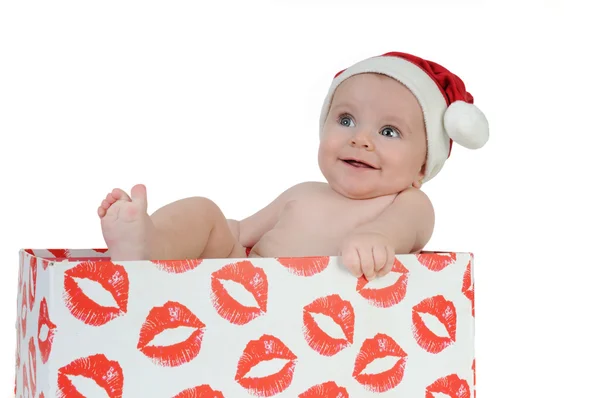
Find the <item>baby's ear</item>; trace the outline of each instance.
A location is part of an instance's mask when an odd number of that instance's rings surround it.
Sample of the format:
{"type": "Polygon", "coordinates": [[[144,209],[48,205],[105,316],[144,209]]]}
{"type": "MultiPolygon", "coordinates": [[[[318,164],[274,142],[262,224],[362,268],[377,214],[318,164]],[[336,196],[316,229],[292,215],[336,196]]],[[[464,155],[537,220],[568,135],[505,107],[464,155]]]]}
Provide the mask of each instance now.
{"type": "Polygon", "coordinates": [[[423,164],[422,168],[421,169],[415,178],[415,179],[413,182],[412,186],[418,189],[420,189],[423,183],[423,181],[426,171],[426,164],[423,164]]]}

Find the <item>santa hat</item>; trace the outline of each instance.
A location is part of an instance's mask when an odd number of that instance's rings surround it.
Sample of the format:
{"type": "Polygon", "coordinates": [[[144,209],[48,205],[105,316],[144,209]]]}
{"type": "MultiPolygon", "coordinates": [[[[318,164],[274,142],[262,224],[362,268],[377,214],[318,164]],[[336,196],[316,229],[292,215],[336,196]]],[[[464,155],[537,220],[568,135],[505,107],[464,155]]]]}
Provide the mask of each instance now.
{"type": "Polygon", "coordinates": [[[426,171],[423,182],[430,180],[440,171],[449,155],[453,142],[470,149],[477,149],[484,146],[489,136],[488,122],[485,116],[473,103],[473,97],[466,89],[462,80],[440,65],[406,53],[392,52],[366,59],[340,72],[335,76],[323,105],[320,120],[320,130],[322,135],[324,124],[328,114],[333,96],[338,86],[349,77],[363,73],[376,73],[385,75],[402,83],[412,92],[419,102],[423,112],[427,137],[427,154],[426,171]]]}

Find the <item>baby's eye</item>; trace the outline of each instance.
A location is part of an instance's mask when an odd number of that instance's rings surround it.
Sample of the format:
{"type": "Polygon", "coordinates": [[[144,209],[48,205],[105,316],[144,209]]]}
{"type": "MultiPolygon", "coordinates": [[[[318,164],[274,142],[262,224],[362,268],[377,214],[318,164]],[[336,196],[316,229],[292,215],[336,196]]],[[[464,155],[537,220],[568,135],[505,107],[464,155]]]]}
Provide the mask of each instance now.
{"type": "Polygon", "coordinates": [[[351,117],[347,115],[344,115],[339,118],[339,122],[342,126],[347,127],[353,127],[354,125],[354,123],[351,117]]]}
{"type": "Polygon", "coordinates": [[[396,129],[392,127],[386,127],[382,129],[380,133],[381,134],[384,136],[393,138],[395,137],[399,137],[400,135],[397,129],[396,129]]]}

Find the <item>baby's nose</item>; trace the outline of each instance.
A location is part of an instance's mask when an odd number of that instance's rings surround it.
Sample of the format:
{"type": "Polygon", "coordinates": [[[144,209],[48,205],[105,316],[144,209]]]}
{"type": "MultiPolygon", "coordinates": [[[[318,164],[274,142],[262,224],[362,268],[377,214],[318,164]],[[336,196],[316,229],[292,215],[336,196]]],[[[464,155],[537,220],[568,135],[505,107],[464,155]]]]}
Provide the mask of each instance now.
{"type": "Polygon", "coordinates": [[[373,143],[372,142],[369,138],[367,134],[359,134],[361,133],[357,134],[351,138],[351,146],[355,147],[359,147],[370,151],[374,149],[373,143]]]}

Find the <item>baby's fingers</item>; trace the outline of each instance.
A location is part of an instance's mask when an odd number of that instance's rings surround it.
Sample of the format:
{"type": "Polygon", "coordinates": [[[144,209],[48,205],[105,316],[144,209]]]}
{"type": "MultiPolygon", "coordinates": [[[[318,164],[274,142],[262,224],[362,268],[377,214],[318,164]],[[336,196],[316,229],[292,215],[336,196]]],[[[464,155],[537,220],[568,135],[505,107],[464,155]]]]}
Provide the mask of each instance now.
{"type": "Polygon", "coordinates": [[[367,280],[372,280],[375,276],[375,264],[372,247],[366,247],[364,248],[360,248],[358,251],[360,259],[361,269],[363,274],[367,280]]]}
{"type": "Polygon", "coordinates": [[[395,259],[395,253],[394,249],[390,246],[389,246],[385,248],[386,252],[386,260],[385,265],[377,274],[378,277],[383,276],[387,274],[392,270],[395,259]]]}
{"type": "Polygon", "coordinates": [[[360,260],[358,252],[355,248],[351,247],[343,250],[342,253],[342,262],[347,269],[357,278],[361,276],[361,267],[360,260]]]}
{"type": "Polygon", "coordinates": [[[376,274],[379,275],[379,274],[385,267],[387,263],[387,259],[388,255],[387,254],[386,247],[384,246],[377,246],[373,248],[374,269],[376,274]]]}

